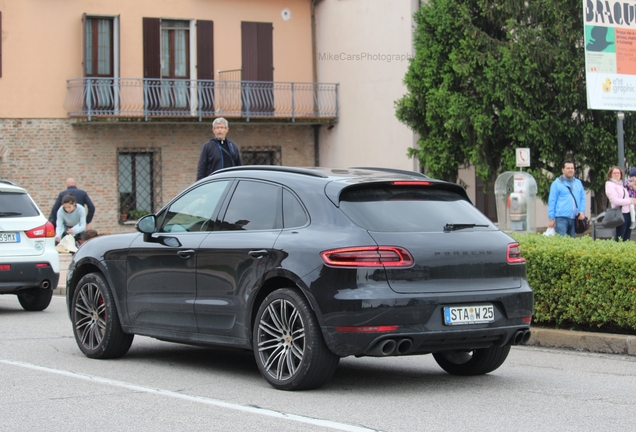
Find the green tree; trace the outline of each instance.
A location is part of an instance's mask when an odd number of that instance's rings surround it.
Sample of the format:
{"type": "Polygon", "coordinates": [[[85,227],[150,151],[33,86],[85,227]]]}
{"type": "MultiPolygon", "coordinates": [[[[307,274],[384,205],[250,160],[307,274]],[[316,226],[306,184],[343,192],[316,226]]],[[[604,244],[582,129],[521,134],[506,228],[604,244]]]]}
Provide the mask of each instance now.
{"type": "MultiPolygon", "coordinates": [[[[537,181],[541,198],[546,202],[550,184],[560,173],[563,160],[574,159],[577,169],[577,176],[583,180],[586,187],[600,193],[602,205],[605,175],[610,166],[617,164],[616,112],[587,110],[582,5],[581,0],[535,0],[528,2],[509,0],[430,0],[415,13],[415,53],[404,80],[408,93],[396,102],[397,117],[421,136],[417,148],[410,149],[410,156],[417,157],[430,175],[455,182],[459,167],[472,164],[480,178],[487,182],[501,172],[515,169],[515,147],[531,148],[531,173],[537,181]]],[[[625,121],[626,159],[635,160],[628,142],[630,125],[635,122],[628,114],[625,121]]]]}

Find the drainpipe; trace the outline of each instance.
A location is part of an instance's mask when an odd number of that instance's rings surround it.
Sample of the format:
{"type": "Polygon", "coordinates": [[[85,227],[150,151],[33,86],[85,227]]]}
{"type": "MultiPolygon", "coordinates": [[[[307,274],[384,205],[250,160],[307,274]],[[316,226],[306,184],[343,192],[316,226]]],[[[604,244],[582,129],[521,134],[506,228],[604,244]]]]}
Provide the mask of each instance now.
{"type": "MultiPolygon", "coordinates": [[[[311,27],[312,49],[312,67],[313,81],[316,85],[318,83],[317,66],[317,58],[316,35],[316,29],[315,6],[320,0],[311,0],[311,27]]],[[[319,135],[320,125],[313,125],[314,139],[314,164],[316,167],[320,166],[319,161],[319,135]]],[[[317,108],[315,105],[315,112],[317,112],[317,108]]]]}

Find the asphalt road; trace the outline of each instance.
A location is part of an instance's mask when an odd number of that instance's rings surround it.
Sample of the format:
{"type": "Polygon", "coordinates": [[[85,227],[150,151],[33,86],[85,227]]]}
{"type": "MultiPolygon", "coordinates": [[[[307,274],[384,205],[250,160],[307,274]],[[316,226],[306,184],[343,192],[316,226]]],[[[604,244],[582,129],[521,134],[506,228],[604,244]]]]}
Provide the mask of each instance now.
{"type": "Polygon", "coordinates": [[[54,296],[51,306],[43,312],[25,313],[14,296],[0,296],[0,431],[75,431],[91,429],[110,431],[336,431],[428,431],[447,430],[530,431],[633,430],[636,401],[636,356],[592,353],[539,347],[513,347],[506,363],[490,375],[465,378],[450,376],[438,367],[431,356],[343,359],[334,379],[320,390],[301,392],[274,391],[261,377],[250,352],[184,346],[137,336],[130,351],[123,359],[103,361],[85,358],[76,346],[67,314],[64,296],[54,296]]]}

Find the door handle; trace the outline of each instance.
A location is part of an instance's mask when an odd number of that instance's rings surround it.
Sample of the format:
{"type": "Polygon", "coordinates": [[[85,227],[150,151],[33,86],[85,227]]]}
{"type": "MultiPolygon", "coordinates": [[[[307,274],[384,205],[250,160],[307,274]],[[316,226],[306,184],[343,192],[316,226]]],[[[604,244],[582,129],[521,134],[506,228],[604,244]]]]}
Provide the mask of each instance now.
{"type": "Polygon", "coordinates": [[[268,254],[268,251],[264,249],[260,249],[262,250],[257,250],[249,251],[248,254],[252,257],[258,259],[259,259],[268,254]]]}
{"type": "Polygon", "coordinates": [[[195,250],[191,249],[187,249],[189,250],[182,250],[177,252],[178,255],[182,258],[190,258],[195,252],[195,250]]]}

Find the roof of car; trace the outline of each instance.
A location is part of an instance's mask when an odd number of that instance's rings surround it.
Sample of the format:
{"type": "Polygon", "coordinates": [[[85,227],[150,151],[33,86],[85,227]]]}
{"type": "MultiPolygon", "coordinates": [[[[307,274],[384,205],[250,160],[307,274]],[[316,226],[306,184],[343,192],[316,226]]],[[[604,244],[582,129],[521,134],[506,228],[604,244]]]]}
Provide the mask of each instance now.
{"type": "Polygon", "coordinates": [[[6,192],[13,193],[28,193],[25,189],[18,186],[12,182],[11,182],[7,180],[0,179],[0,191],[3,192],[8,193],[6,192]]]}
{"type": "Polygon", "coordinates": [[[434,184],[457,192],[469,201],[464,188],[457,184],[434,179],[418,172],[382,167],[359,167],[341,168],[319,167],[298,167],[263,165],[247,165],[228,168],[216,171],[211,177],[231,177],[236,175],[249,177],[255,175],[261,178],[275,180],[289,179],[290,175],[302,176],[307,179],[313,178],[326,184],[325,192],[333,202],[337,203],[340,192],[347,187],[358,184],[381,182],[406,181],[425,182],[430,185],[434,184]]]}
{"type": "Polygon", "coordinates": [[[358,167],[342,168],[320,167],[298,167],[265,165],[243,165],[245,166],[231,167],[217,171],[214,175],[231,172],[237,172],[252,171],[290,173],[310,176],[334,180],[376,177],[387,177],[404,176],[410,179],[431,179],[427,176],[417,172],[404,170],[381,167],[358,167]]]}

